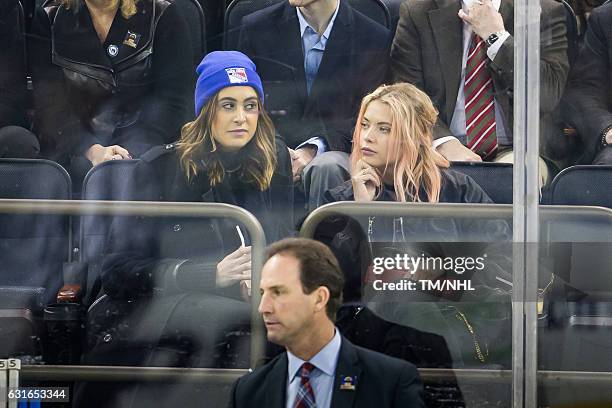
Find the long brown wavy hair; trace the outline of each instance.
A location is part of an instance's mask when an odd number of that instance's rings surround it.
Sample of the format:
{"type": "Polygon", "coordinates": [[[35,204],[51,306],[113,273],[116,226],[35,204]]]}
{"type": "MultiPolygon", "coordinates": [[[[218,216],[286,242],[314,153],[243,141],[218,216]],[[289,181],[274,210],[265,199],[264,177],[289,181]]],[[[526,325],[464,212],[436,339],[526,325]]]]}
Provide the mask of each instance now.
{"type": "MultiPolygon", "coordinates": [[[[112,9],[116,8],[118,4],[121,11],[122,16],[126,19],[128,19],[134,15],[137,11],[137,3],[141,0],[108,0],[109,4],[107,8],[112,9]]],[[[78,10],[80,6],[84,3],[84,0],[61,0],[63,5],[68,9],[78,10]]]]}
{"type": "Polygon", "coordinates": [[[369,104],[374,101],[379,101],[390,107],[392,114],[391,130],[389,137],[388,155],[385,172],[391,161],[393,163],[394,189],[397,202],[406,202],[408,197],[414,202],[420,202],[419,191],[423,188],[429,202],[438,202],[441,188],[441,175],[440,168],[449,168],[449,162],[433,150],[433,128],[436,122],[438,113],[431,100],[426,94],[413,85],[406,83],[398,83],[390,86],[381,86],[363,98],[353,137],[353,147],[351,157],[353,167],[363,156],[361,149],[361,125],[366,110],[369,104]]]}
{"type": "MultiPolygon", "coordinates": [[[[199,169],[204,168],[207,173],[211,188],[222,181],[226,172],[220,159],[217,145],[212,133],[212,126],[217,110],[219,91],[217,94],[206,103],[195,120],[186,124],[182,127],[180,140],[177,144],[181,165],[189,181],[197,175],[199,169]]],[[[259,114],[257,126],[254,136],[240,151],[241,157],[241,164],[239,170],[239,177],[248,183],[253,183],[262,191],[269,187],[277,162],[275,140],[275,129],[272,121],[264,109],[260,99],[259,102],[259,114]]]]}

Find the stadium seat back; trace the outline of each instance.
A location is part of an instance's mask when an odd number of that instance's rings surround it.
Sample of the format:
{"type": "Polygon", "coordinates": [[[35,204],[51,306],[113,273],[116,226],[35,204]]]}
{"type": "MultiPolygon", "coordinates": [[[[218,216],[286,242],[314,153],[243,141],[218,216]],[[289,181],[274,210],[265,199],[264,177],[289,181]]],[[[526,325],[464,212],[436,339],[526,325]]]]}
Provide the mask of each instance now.
{"type": "Polygon", "coordinates": [[[206,53],[206,18],[201,5],[197,0],[170,0],[178,6],[187,24],[193,49],[194,63],[194,67],[198,65],[206,53]]]}
{"type": "Polygon", "coordinates": [[[451,168],[452,169],[465,174],[469,176],[476,181],[496,204],[512,204],[513,198],[513,168],[512,164],[503,163],[475,162],[453,162],[451,168]]]}
{"type": "MultiPolygon", "coordinates": [[[[284,0],[233,0],[229,5],[225,13],[224,24],[224,35],[223,48],[227,50],[232,50],[237,48],[242,18],[247,15],[277,3],[284,0]]],[[[363,14],[386,27],[390,28],[391,22],[391,17],[386,5],[380,0],[348,0],[350,5],[363,14]]]]}
{"type": "Polygon", "coordinates": [[[404,0],[382,0],[389,12],[390,20],[389,28],[395,33],[399,19],[400,7],[404,0]]]}
{"type": "MultiPolygon", "coordinates": [[[[107,161],[91,169],[86,176],[83,183],[82,194],[82,200],[104,200],[127,201],[134,200],[136,192],[130,190],[131,176],[138,160],[122,160],[120,161],[107,161]]],[[[88,262],[97,262],[103,253],[110,227],[112,217],[95,215],[83,216],[81,220],[80,240],[81,261],[88,262]]]]}
{"type": "MultiPolygon", "coordinates": [[[[66,215],[34,214],[15,215],[11,214],[0,214],[0,283],[2,295],[0,299],[0,307],[33,307],[51,301],[62,284],[62,264],[69,260],[71,244],[70,227],[70,217],[66,215]]],[[[66,200],[71,198],[71,180],[65,169],[56,163],[45,160],[19,159],[0,159],[0,198],[9,199],[49,199],[66,200]]]]}
{"type": "Polygon", "coordinates": [[[593,166],[581,165],[567,168],[558,174],[551,183],[550,192],[550,204],[555,205],[578,205],[599,206],[612,208],[612,166],[593,166]]]}
{"type": "Polygon", "coordinates": [[[568,59],[571,67],[578,56],[580,44],[580,32],[578,26],[577,17],[570,3],[565,0],[560,1],[564,6],[566,17],[566,31],[568,43],[568,59]]]}

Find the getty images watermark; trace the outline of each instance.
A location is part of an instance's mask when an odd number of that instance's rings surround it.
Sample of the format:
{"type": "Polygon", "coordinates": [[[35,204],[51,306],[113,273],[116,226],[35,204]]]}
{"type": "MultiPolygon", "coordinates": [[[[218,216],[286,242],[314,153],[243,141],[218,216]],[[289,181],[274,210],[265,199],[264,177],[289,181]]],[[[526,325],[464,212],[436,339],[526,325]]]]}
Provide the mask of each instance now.
{"type": "Polygon", "coordinates": [[[417,256],[397,253],[392,256],[377,256],[373,258],[372,266],[365,280],[375,291],[435,291],[440,292],[463,291],[473,291],[472,281],[469,277],[474,273],[484,270],[487,255],[477,256],[430,256],[423,254],[417,256]]]}

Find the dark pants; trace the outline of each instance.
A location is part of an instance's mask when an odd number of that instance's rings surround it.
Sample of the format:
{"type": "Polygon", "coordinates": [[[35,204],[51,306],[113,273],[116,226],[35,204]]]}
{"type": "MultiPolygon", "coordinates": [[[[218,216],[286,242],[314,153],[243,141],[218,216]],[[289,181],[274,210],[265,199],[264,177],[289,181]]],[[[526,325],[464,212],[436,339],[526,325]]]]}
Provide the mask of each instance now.
{"type": "Polygon", "coordinates": [[[592,164],[595,165],[612,165],[612,146],[606,146],[598,152],[594,159],[592,164]]]}
{"type": "Polygon", "coordinates": [[[37,137],[33,133],[26,129],[18,126],[6,126],[0,129],[0,158],[39,158],[40,148],[37,137]]]}

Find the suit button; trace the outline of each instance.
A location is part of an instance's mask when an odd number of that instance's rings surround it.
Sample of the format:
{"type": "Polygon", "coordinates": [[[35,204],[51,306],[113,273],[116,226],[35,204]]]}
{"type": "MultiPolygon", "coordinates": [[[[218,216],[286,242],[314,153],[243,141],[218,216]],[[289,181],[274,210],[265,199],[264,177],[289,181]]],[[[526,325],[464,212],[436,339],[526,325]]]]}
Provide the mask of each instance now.
{"type": "Polygon", "coordinates": [[[178,232],[182,230],[182,226],[179,224],[175,224],[173,227],[173,231],[176,232],[178,232]]]}

